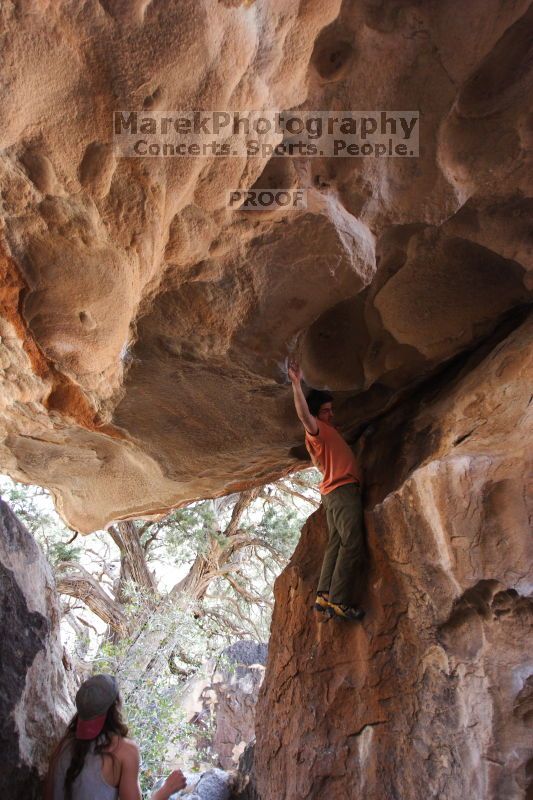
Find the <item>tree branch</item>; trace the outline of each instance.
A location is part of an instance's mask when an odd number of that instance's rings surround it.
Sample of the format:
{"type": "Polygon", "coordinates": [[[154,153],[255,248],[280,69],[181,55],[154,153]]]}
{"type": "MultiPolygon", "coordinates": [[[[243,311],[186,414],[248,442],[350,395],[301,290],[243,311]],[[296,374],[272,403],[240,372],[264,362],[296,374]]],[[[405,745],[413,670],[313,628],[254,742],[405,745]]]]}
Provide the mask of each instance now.
{"type": "Polygon", "coordinates": [[[320,502],[308,497],[285,485],[279,484],[278,489],[282,492],[296,497],[308,503],[317,509],[320,505],[320,502]]]}
{"type": "Polygon", "coordinates": [[[227,574],[224,576],[234,590],[250,603],[264,605],[271,607],[274,606],[272,602],[247,590],[243,587],[229,575],[227,574]]]}
{"type": "Polygon", "coordinates": [[[61,594],[70,596],[80,600],[95,614],[120,635],[124,635],[127,631],[126,618],[120,605],[104,591],[94,578],[80,565],[73,562],[62,562],[57,568],[70,568],[73,572],[64,575],[60,573],[56,579],[56,590],[61,594]]]}
{"type": "Polygon", "coordinates": [[[234,553],[239,549],[250,547],[260,547],[269,551],[276,562],[281,566],[285,565],[286,560],[278,550],[265,540],[259,537],[253,537],[251,538],[247,538],[240,541],[235,544],[232,549],[234,553]]]}
{"type": "Polygon", "coordinates": [[[224,532],[224,535],[229,538],[237,532],[240,521],[244,512],[253,501],[259,494],[261,487],[256,487],[241,493],[233,508],[230,521],[224,532]]]}

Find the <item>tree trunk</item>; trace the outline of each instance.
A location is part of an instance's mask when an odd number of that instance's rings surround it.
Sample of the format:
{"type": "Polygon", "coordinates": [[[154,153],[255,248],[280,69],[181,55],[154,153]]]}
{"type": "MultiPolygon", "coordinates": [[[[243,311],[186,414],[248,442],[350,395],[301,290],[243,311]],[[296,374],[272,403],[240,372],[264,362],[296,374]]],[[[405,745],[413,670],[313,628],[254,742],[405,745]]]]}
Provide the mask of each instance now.
{"type": "Polygon", "coordinates": [[[156,591],[156,586],[154,578],[148,567],[145,553],[140,541],[139,535],[133,521],[123,521],[114,526],[110,526],[109,533],[121,551],[121,573],[119,587],[127,580],[131,580],[140,587],[152,591],[156,591]]]}
{"type": "Polygon", "coordinates": [[[58,578],[58,591],[81,599],[96,614],[109,625],[117,640],[129,633],[132,640],[127,652],[118,669],[117,676],[121,684],[124,698],[135,691],[139,682],[160,671],[180,646],[179,624],[146,624],[150,620],[173,613],[173,606],[185,607],[204,598],[212,581],[221,576],[228,576],[237,592],[253,601],[258,600],[232,579],[240,564],[232,562],[237,551],[254,543],[266,547],[276,556],[276,552],[270,545],[239,527],[245,511],[260,492],[260,487],[243,492],[237,497],[229,522],[222,534],[223,540],[209,532],[207,552],[197,555],[186,576],[164,598],[158,593],[154,578],[148,568],[145,552],[141,544],[139,533],[132,521],[121,522],[108,529],[121,554],[121,569],[114,601],[81,567],[77,574],[58,578]],[[124,586],[127,580],[150,592],[151,598],[128,630],[122,605],[124,586]]]}

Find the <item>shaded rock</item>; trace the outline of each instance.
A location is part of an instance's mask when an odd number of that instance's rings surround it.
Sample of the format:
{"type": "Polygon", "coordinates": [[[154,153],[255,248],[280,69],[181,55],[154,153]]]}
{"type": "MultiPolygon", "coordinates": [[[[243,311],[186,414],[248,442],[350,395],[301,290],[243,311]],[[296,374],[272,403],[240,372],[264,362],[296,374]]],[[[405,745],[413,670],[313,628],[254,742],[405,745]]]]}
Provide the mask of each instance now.
{"type": "Polygon", "coordinates": [[[267,645],[254,642],[242,641],[228,647],[223,653],[222,663],[213,677],[213,687],[216,694],[216,728],[212,746],[219,757],[220,765],[227,770],[236,768],[241,755],[254,736],[255,728],[255,713],[258,694],[263,680],[267,655],[267,645]]]}
{"type": "Polygon", "coordinates": [[[261,800],[255,790],[255,781],[253,769],[254,761],[255,743],[255,739],[247,745],[239,760],[238,771],[236,778],[236,784],[234,792],[232,796],[232,800],[261,800]]]}
{"type": "Polygon", "coordinates": [[[59,607],[52,574],[44,556],[34,539],[4,502],[0,500],[0,637],[2,644],[0,655],[0,795],[11,800],[33,800],[41,797],[40,781],[46,770],[50,751],[63,731],[72,710],[62,658],[63,654],[59,633],[59,607]]]}
{"type": "Polygon", "coordinates": [[[255,711],[259,690],[263,679],[267,655],[267,644],[244,640],[235,643],[224,649],[216,661],[205,666],[205,677],[196,677],[189,683],[180,700],[180,704],[187,714],[189,721],[199,729],[196,741],[197,750],[210,752],[224,770],[231,770],[237,767],[241,755],[254,736],[255,726],[255,711]]]}
{"type": "Polygon", "coordinates": [[[533,750],[530,736],[532,655],[528,645],[533,627],[533,546],[525,478],[531,432],[530,377],[532,369],[533,319],[529,318],[505,337],[451,366],[378,421],[364,454],[366,520],[370,555],[365,622],[359,625],[333,621],[320,625],[311,610],[327,532],[322,508],[309,519],[290,564],[275,583],[276,601],[266,674],[257,709],[254,781],[260,797],[287,800],[426,799],[519,800],[532,792],[531,769],[533,750]]]}

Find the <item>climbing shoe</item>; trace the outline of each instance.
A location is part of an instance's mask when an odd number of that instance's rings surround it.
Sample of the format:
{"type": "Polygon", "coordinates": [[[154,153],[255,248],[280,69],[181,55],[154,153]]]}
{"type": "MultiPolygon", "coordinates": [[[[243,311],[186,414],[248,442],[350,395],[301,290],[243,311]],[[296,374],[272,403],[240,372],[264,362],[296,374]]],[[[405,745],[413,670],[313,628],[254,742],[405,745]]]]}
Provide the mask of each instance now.
{"type": "Polygon", "coordinates": [[[329,594],[326,592],[318,592],[315,600],[314,609],[319,612],[323,613],[327,613],[329,608],[329,594]]]}
{"type": "Polygon", "coordinates": [[[332,617],[337,617],[349,621],[361,621],[365,615],[364,609],[343,604],[339,604],[328,602],[328,606],[327,610],[329,615],[332,617]]]}

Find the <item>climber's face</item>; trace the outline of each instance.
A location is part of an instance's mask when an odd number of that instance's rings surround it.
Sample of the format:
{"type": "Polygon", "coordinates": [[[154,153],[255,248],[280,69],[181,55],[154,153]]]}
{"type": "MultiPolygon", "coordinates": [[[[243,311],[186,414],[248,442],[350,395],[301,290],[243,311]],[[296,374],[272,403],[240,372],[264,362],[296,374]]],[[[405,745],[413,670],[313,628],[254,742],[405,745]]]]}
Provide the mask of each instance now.
{"type": "Polygon", "coordinates": [[[321,405],[317,416],[319,420],[325,422],[326,424],[333,425],[334,415],[332,402],[328,402],[321,405]]]}

